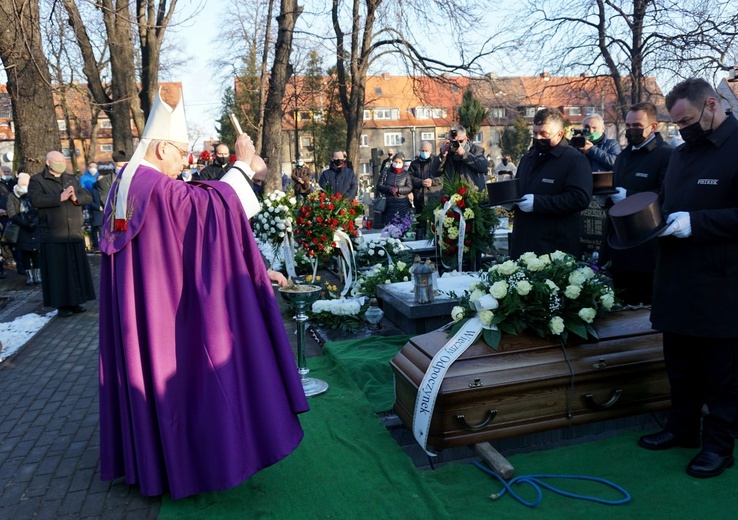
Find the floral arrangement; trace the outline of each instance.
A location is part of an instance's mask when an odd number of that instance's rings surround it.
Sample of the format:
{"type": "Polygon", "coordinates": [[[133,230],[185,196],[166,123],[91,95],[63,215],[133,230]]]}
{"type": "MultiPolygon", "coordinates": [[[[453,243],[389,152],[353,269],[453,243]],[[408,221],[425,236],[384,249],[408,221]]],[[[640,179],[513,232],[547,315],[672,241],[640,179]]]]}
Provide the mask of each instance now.
{"type": "Polygon", "coordinates": [[[364,241],[355,247],[357,266],[364,267],[376,265],[377,263],[384,264],[388,264],[388,254],[394,261],[399,257],[405,261],[410,252],[402,243],[399,239],[388,237],[383,237],[376,240],[364,241]]]}
{"type": "Polygon", "coordinates": [[[364,309],[364,307],[359,299],[322,299],[314,302],[311,309],[310,317],[313,322],[333,329],[349,332],[355,332],[361,325],[363,321],[360,315],[364,309]]]}
{"type": "Polygon", "coordinates": [[[510,260],[494,266],[487,271],[480,274],[481,281],[474,283],[452,310],[452,318],[456,323],[451,331],[458,330],[465,321],[476,314],[484,329],[484,338],[487,344],[496,350],[499,346],[501,333],[516,334],[529,330],[540,337],[549,338],[559,337],[565,342],[570,332],[584,339],[589,336],[598,337],[592,324],[595,319],[602,317],[612,308],[616,301],[610,282],[603,274],[596,272],[586,263],[577,261],[573,256],[559,251],[554,253],[538,256],[533,253],[525,253],[516,261],[510,260]]]}
{"type": "Polygon", "coordinates": [[[340,195],[329,195],[323,192],[309,194],[299,209],[294,233],[297,243],[310,259],[325,259],[334,253],[336,245],[333,240],[336,230],[341,229],[350,237],[358,236],[354,221],[358,215],[363,215],[363,206],[355,201],[349,201],[340,195]]]}
{"type": "Polygon", "coordinates": [[[415,215],[412,211],[403,215],[396,211],[395,214],[387,225],[382,229],[381,234],[382,237],[390,237],[400,239],[404,237],[408,234],[413,233],[416,225],[415,215]]]}
{"type": "Polygon", "coordinates": [[[272,192],[265,197],[261,203],[261,209],[259,213],[252,218],[252,227],[255,237],[259,240],[276,248],[281,245],[285,237],[292,233],[294,224],[294,219],[293,212],[296,205],[296,198],[278,190],[272,192]]]}
{"type": "Polygon", "coordinates": [[[337,285],[333,284],[319,276],[314,276],[310,274],[305,277],[304,283],[308,285],[312,285],[321,287],[321,292],[319,296],[322,299],[334,299],[339,298],[339,291],[337,285]]]}
{"type": "Polygon", "coordinates": [[[411,280],[410,267],[408,263],[401,261],[397,261],[390,265],[385,265],[377,264],[369,271],[362,273],[357,281],[353,286],[351,290],[354,297],[366,296],[370,298],[376,297],[376,289],[378,285],[387,284],[398,282],[406,282],[411,280]]]}
{"type": "Polygon", "coordinates": [[[443,265],[451,269],[462,269],[458,262],[459,254],[459,248],[463,248],[463,259],[475,259],[480,253],[492,251],[493,245],[493,237],[492,232],[498,221],[493,209],[483,207],[482,203],[486,201],[486,194],[479,191],[476,187],[456,178],[452,181],[444,181],[443,192],[438,205],[427,204],[424,209],[422,217],[429,223],[431,232],[435,234],[441,250],[441,258],[443,265]],[[463,217],[466,227],[464,238],[460,241],[460,223],[463,217]]]}

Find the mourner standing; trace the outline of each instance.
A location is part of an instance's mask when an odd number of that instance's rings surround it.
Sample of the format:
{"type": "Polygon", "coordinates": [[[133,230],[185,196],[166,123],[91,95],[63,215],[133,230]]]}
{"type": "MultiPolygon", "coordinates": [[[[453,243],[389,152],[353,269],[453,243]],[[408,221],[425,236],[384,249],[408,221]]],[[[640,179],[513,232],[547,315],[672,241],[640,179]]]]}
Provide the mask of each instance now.
{"type": "Polygon", "coordinates": [[[684,141],[672,154],[662,188],[662,208],[669,225],[659,239],[651,320],[654,328],[663,332],[664,357],[671,388],[671,410],[664,431],[642,437],[639,441],[641,447],[652,450],[663,450],[673,447],[702,448],[686,467],[688,475],[702,478],[715,477],[734,464],[734,431],[738,423],[738,288],[738,163],[735,159],[738,148],[738,120],[723,113],[719,96],[708,82],[701,79],[688,79],[676,85],[666,97],[666,106],[684,141]]]}
{"type": "Polygon", "coordinates": [[[517,203],[515,210],[510,256],[514,259],[527,252],[533,252],[539,255],[559,250],[578,257],[580,248],[580,212],[588,207],[593,189],[592,173],[586,157],[569,146],[564,136],[564,118],[556,109],[544,108],[537,112],[533,121],[533,148],[522,158],[517,171],[520,192],[523,200],[517,203]]]}

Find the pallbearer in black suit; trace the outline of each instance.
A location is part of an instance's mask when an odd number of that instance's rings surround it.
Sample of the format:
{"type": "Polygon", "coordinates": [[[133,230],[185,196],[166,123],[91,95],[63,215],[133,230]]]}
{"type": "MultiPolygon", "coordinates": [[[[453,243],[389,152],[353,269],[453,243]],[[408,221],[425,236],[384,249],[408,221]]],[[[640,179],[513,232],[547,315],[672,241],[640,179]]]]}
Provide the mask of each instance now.
{"type": "Polygon", "coordinates": [[[733,465],[734,438],[731,434],[738,420],[738,264],[738,121],[724,113],[718,96],[710,84],[701,79],[689,79],[676,85],[666,98],[666,106],[684,141],[672,154],[662,188],[663,210],[669,224],[659,240],[651,320],[654,328],[664,332],[664,354],[671,387],[671,413],[664,431],[640,438],[639,444],[644,448],[658,450],[676,446],[702,448],[687,467],[687,473],[696,477],[715,477],[733,465]],[[703,416],[704,404],[709,412],[703,416]]]}
{"type": "Polygon", "coordinates": [[[555,109],[543,108],[536,113],[533,123],[533,147],[522,159],[518,168],[519,193],[524,195],[515,210],[510,256],[514,259],[529,251],[540,255],[560,250],[578,257],[580,249],[580,212],[588,207],[592,193],[593,180],[589,162],[585,156],[569,146],[564,136],[564,122],[562,114],[555,109]]]}
{"type": "MultiPolygon", "coordinates": [[[[595,196],[603,206],[608,208],[628,196],[647,191],[659,193],[673,148],[664,141],[657,129],[658,125],[657,108],[651,103],[645,102],[632,105],[626,117],[626,137],[628,144],[617,157],[614,167],[614,182],[617,192],[602,198],[595,196]]],[[[651,305],[657,243],[654,239],[632,248],[621,250],[612,249],[604,239],[600,253],[600,261],[603,265],[610,260],[614,287],[625,304],[633,305],[642,304],[651,305]]]]}

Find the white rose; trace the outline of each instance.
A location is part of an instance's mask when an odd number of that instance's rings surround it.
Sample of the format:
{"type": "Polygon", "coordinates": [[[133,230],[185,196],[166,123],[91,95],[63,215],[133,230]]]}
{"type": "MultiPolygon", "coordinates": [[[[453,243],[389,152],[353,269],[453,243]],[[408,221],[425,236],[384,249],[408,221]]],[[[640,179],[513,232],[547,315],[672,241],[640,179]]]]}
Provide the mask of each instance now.
{"type": "Polygon", "coordinates": [[[490,294],[496,299],[500,299],[504,298],[507,294],[508,288],[508,283],[505,281],[496,281],[492,286],[490,290],[490,294]]]}
{"type": "Polygon", "coordinates": [[[564,294],[567,298],[574,299],[578,298],[580,296],[581,292],[581,287],[576,285],[570,285],[566,287],[564,294]]]}
{"type": "Polygon", "coordinates": [[[517,283],[517,285],[516,289],[518,294],[522,296],[525,296],[531,292],[532,286],[529,282],[525,280],[522,280],[517,283]]]}
{"type": "Polygon", "coordinates": [[[580,318],[587,323],[592,323],[596,315],[595,309],[591,308],[582,308],[578,313],[580,318]]]}
{"type": "Polygon", "coordinates": [[[297,201],[295,197],[291,197],[289,198],[289,202],[291,205],[295,205],[297,201]]]}
{"type": "Polygon", "coordinates": [[[549,323],[549,328],[551,332],[555,335],[559,335],[565,330],[564,321],[561,317],[558,316],[551,319],[549,323]]]}
{"type": "Polygon", "coordinates": [[[398,269],[403,270],[407,267],[407,264],[405,262],[399,261],[396,264],[398,268],[398,269]]]}
{"type": "Polygon", "coordinates": [[[546,278],[545,283],[549,288],[551,291],[555,292],[559,290],[559,287],[551,280],[546,278]]]}
{"type": "Polygon", "coordinates": [[[372,249],[369,249],[368,253],[371,257],[372,256],[375,254],[375,251],[372,249]]]}
{"type": "Polygon", "coordinates": [[[478,313],[478,318],[480,322],[483,326],[489,326],[491,323],[494,317],[494,313],[491,311],[487,310],[483,310],[478,313]]]}
{"type": "Polygon", "coordinates": [[[480,281],[474,281],[470,286],[469,290],[471,291],[480,290],[484,290],[484,284],[480,281]]]}
{"type": "Polygon", "coordinates": [[[464,309],[460,306],[456,306],[452,308],[451,315],[454,322],[457,322],[464,318],[465,312],[464,314],[464,309]]]}
{"type": "Polygon", "coordinates": [[[536,254],[532,252],[527,252],[520,256],[519,260],[523,262],[527,265],[528,264],[532,261],[537,259],[538,258],[536,254]]]}
{"type": "Polygon", "coordinates": [[[605,309],[610,310],[614,304],[614,294],[611,292],[606,292],[608,293],[604,294],[600,297],[600,300],[602,304],[605,309]]]}
{"type": "Polygon", "coordinates": [[[586,276],[581,270],[577,269],[570,274],[568,280],[570,284],[578,286],[582,286],[587,280],[586,276]]]}
{"type": "Polygon", "coordinates": [[[478,299],[486,294],[486,292],[480,289],[473,290],[469,298],[469,302],[472,303],[476,301],[478,299]]]}
{"type": "Polygon", "coordinates": [[[552,260],[556,261],[557,260],[562,260],[566,259],[567,255],[567,254],[561,251],[557,250],[549,255],[550,256],[552,260]]]}
{"type": "Polygon", "coordinates": [[[509,260],[499,265],[498,270],[501,274],[507,276],[512,274],[518,271],[519,267],[517,263],[513,260],[509,260]]]}

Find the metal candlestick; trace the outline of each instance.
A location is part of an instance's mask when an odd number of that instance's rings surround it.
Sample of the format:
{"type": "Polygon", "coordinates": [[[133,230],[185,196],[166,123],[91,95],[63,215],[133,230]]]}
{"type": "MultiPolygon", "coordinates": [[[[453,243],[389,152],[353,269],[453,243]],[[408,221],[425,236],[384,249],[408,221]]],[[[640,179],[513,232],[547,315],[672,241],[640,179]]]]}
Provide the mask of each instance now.
{"type": "Polygon", "coordinates": [[[308,319],[306,312],[307,308],[317,299],[322,289],[320,287],[311,285],[300,285],[299,290],[287,288],[278,288],[284,299],[291,305],[296,314],[294,318],[297,323],[297,356],[298,372],[301,378],[302,385],[306,396],[311,396],[320,394],[326,391],[329,387],[328,383],[322,380],[306,376],[310,371],[307,367],[305,344],[306,323],[308,319]]]}

